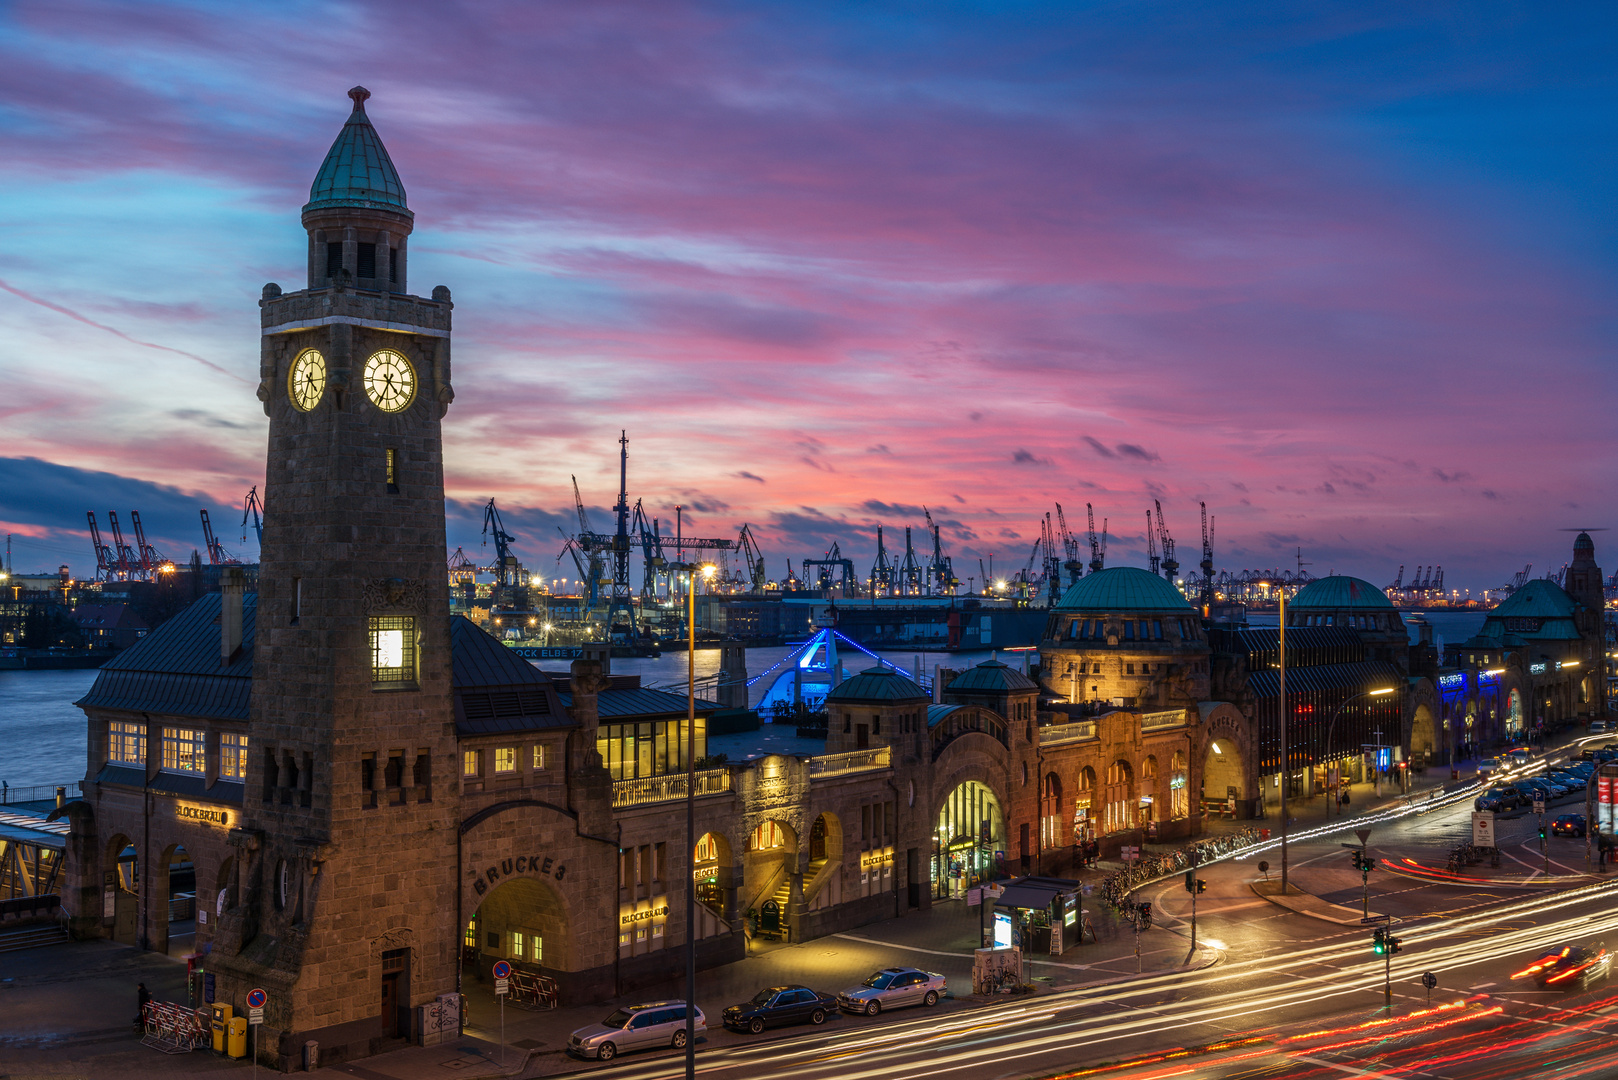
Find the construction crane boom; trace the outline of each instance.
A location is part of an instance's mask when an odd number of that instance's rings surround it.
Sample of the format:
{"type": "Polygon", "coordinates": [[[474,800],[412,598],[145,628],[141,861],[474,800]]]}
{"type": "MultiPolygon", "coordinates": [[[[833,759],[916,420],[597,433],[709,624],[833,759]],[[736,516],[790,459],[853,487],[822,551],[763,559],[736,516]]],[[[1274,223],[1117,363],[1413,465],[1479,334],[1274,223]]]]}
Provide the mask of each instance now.
{"type": "Polygon", "coordinates": [[[166,561],[146,540],[138,511],[131,511],[131,520],[135,538],[141,572],[145,580],[153,580],[153,575],[159,573],[166,561]]]}
{"type": "Polygon", "coordinates": [[[1106,527],[1107,519],[1103,518],[1103,526],[1099,538],[1095,527],[1093,508],[1093,504],[1087,503],[1088,525],[1088,539],[1091,552],[1091,560],[1089,566],[1092,573],[1100,571],[1104,566],[1106,543],[1106,527]]]}
{"type": "Polygon", "coordinates": [[[200,516],[210,563],[214,565],[238,565],[239,561],[232,556],[225,550],[212,529],[210,517],[207,508],[200,508],[200,516]]]}
{"type": "Polygon", "coordinates": [[[130,580],[131,576],[137,573],[138,557],[131,547],[125,541],[115,512],[109,510],[109,527],[113,538],[116,555],[116,567],[120,580],[130,580]]]}
{"type": "Polygon", "coordinates": [[[1055,504],[1057,526],[1065,560],[1062,564],[1068,575],[1068,584],[1070,588],[1082,575],[1084,569],[1080,554],[1080,547],[1078,538],[1072,534],[1065,520],[1065,515],[1060,503],[1055,504]]]}
{"type": "Polygon", "coordinates": [[[94,512],[87,511],[88,524],[97,560],[96,581],[114,581],[117,571],[117,560],[115,554],[102,540],[94,512]]]}
{"type": "Polygon", "coordinates": [[[511,551],[510,545],[516,538],[505,531],[494,498],[491,498],[485,508],[482,533],[484,546],[492,536],[496,551],[495,572],[498,586],[514,586],[518,584],[517,561],[511,551]]]}
{"type": "Polygon", "coordinates": [[[1175,557],[1175,542],[1167,529],[1160,502],[1154,499],[1157,518],[1157,527],[1161,552],[1161,567],[1165,577],[1172,583],[1176,580],[1179,567],[1175,557]]]}
{"type": "Polygon", "coordinates": [[[1156,531],[1152,513],[1149,509],[1146,513],[1147,524],[1146,535],[1150,573],[1155,576],[1160,572],[1160,561],[1156,541],[1156,531]]]}
{"type": "Polygon", "coordinates": [[[262,525],[263,505],[254,485],[244,499],[244,510],[242,522],[242,542],[246,543],[247,537],[246,532],[250,515],[257,542],[262,546],[262,525]]]}

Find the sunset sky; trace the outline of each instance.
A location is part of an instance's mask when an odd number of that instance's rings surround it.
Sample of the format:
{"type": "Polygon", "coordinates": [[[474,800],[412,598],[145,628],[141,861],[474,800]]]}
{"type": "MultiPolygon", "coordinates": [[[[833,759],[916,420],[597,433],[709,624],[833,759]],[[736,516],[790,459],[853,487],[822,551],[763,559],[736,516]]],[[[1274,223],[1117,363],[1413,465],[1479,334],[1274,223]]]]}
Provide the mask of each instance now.
{"type": "MultiPolygon", "coordinates": [[[[1390,582],[1400,564],[1444,564],[1449,586],[1488,589],[1531,561],[1538,575],[1569,559],[1569,527],[1616,525],[1618,8],[1611,5],[1298,3],[816,4],[21,2],[0,5],[0,518],[18,571],[94,568],[83,515],[138,510],[170,558],[202,546],[199,505],[239,555],[242,494],[262,481],[267,422],[256,399],[260,287],[305,285],[300,205],[360,83],[415,210],[411,291],[454,290],[456,401],[444,423],[451,543],[480,560],[481,504],[494,496],[529,568],[553,575],[576,476],[598,529],[610,529],[620,428],[630,435],[630,492],[672,526],[674,504],[689,506],[688,532],[722,537],[751,522],[773,576],[836,541],[865,570],[881,522],[893,547],[929,507],[963,578],[992,554],[998,572],[1022,565],[1053,502],[1080,528],[1087,501],[1111,521],[1110,563],[1144,563],[1144,512],[1160,498],[1185,564],[1196,563],[1199,499],[1217,516],[1216,564],[1230,570],[1295,564],[1390,582]]],[[[1598,562],[1618,570],[1617,534],[1596,534],[1598,562]]]]}

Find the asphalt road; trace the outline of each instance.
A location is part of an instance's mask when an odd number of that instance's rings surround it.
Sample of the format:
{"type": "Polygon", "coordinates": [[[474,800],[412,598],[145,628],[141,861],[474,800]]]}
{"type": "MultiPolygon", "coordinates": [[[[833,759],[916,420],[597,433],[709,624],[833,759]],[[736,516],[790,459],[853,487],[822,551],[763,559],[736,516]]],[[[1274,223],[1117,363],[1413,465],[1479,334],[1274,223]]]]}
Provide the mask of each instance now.
{"type": "MultiPolygon", "coordinates": [[[[1379,871],[1370,878],[1370,907],[1398,918],[1402,952],[1388,961],[1372,954],[1370,928],[1325,922],[1277,907],[1252,891],[1259,858],[1279,864],[1273,849],[1200,869],[1210,888],[1198,899],[1197,937],[1226,953],[1224,962],[1202,971],[1017,999],[989,1007],[845,1017],[829,1027],[753,1045],[729,1043],[699,1050],[696,1071],[714,1080],[871,1080],[917,1076],[987,1080],[1050,1076],[1185,1077],[1342,1076],[1450,1078],[1615,1075],[1610,1045],[1618,1031],[1618,984],[1549,991],[1510,977],[1552,944],[1605,941],[1618,946],[1618,880],[1579,886],[1529,877],[1543,868],[1535,816],[1523,813],[1501,821],[1502,871],[1526,878],[1525,887],[1499,888],[1472,882],[1428,882],[1379,871]],[[1439,987],[1430,994],[1419,980],[1425,971],[1436,974],[1439,987]]],[[[1425,812],[1383,813],[1372,818],[1371,853],[1441,866],[1451,847],[1470,838],[1471,796],[1425,812]]],[[[1351,819],[1290,846],[1292,879],[1319,896],[1358,908],[1362,882],[1342,844],[1354,842],[1351,819]]],[[[683,1075],[683,1056],[661,1052],[580,1068],[616,1080],[664,1080],[683,1075]]],[[[1190,899],[1176,878],[1143,888],[1163,924],[1150,934],[1188,933],[1190,899]]],[[[1547,844],[1552,876],[1584,872],[1584,841],[1554,838],[1547,844]]]]}

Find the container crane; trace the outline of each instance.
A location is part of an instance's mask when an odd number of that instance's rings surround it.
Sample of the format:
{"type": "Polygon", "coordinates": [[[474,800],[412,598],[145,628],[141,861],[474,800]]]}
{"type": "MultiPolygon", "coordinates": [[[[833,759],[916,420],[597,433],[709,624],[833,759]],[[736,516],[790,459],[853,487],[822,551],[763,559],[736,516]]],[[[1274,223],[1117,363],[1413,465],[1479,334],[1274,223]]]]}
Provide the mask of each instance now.
{"type": "Polygon", "coordinates": [[[885,548],[883,536],[883,526],[877,525],[877,550],[870,576],[870,588],[872,598],[892,596],[895,579],[895,570],[885,548]]]}
{"type": "Polygon", "coordinates": [[[1091,551],[1090,571],[1094,573],[1103,570],[1106,547],[1106,539],[1107,519],[1103,518],[1103,524],[1099,539],[1095,528],[1093,508],[1092,504],[1087,503],[1088,525],[1088,540],[1091,551]]]}
{"type": "Polygon", "coordinates": [[[1214,562],[1213,551],[1214,523],[1207,513],[1206,502],[1200,502],[1202,526],[1202,557],[1200,565],[1202,576],[1200,603],[1205,618],[1210,617],[1214,596],[1213,582],[1214,578],[1214,562]]]}
{"type": "Polygon", "coordinates": [[[1147,547],[1150,571],[1154,577],[1160,572],[1160,559],[1156,543],[1156,529],[1153,519],[1152,511],[1148,510],[1146,514],[1147,525],[1146,530],[1147,547]]]}
{"type": "Polygon", "coordinates": [[[174,566],[151,546],[146,540],[138,511],[131,511],[131,521],[136,541],[136,547],[143,580],[154,580],[154,575],[165,571],[165,567],[171,572],[174,566]]]}
{"type": "Polygon", "coordinates": [[[747,566],[748,579],[752,593],[763,594],[767,583],[767,575],[762,554],[748,524],[744,523],[740,530],[738,544],[747,566]]]}
{"type": "Polygon", "coordinates": [[[1046,512],[1042,520],[1041,542],[1044,550],[1044,582],[1047,593],[1049,606],[1054,607],[1059,603],[1062,591],[1061,576],[1063,565],[1063,557],[1057,545],[1055,527],[1051,512],[1046,512]]]}
{"type": "Polygon", "coordinates": [[[207,508],[200,508],[200,515],[210,562],[213,565],[240,565],[239,561],[224,549],[212,529],[209,514],[207,508]]]}
{"type": "Polygon", "coordinates": [[[932,537],[933,547],[931,558],[927,567],[928,589],[930,595],[953,595],[959,584],[953,572],[951,558],[943,553],[940,527],[934,522],[927,507],[923,506],[924,516],[932,537]]]}
{"type": "Polygon", "coordinates": [[[124,540],[115,512],[109,510],[109,527],[113,537],[116,554],[116,567],[119,580],[129,580],[137,574],[138,556],[124,540]]]}
{"type": "MultiPolygon", "coordinates": [[[[627,432],[621,430],[620,445],[620,492],[614,509],[616,528],[610,542],[613,565],[610,599],[605,622],[610,639],[622,643],[630,643],[636,635],[629,571],[631,540],[629,531],[630,509],[627,498],[627,432]]],[[[583,507],[581,501],[578,506],[582,521],[583,507]]]]}
{"type": "Polygon", "coordinates": [[[835,588],[839,589],[844,597],[856,597],[860,592],[852,561],[842,556],[838,542],[834,542],[822,559],[803,559],[803,577],[806,582],[815,582],[815,587],[823,591],[829,591],[835,588]],[[834,581],[833,568],[840,572],[840,577],[834,581]],[[818,568],[812,576],[810,567],[818,568]]]}
{"type": "Polygon", "coordinates": [[[117,557],[110,547],[103,543],[94,512],[88,510],[87,519],[97,562],[95,581],[111,581],[116,579],[117,571],[117,557]]]}
{"type": "Polygon", "coordinates": [[[248,526],[249,516],[251,516],[252,526],[258,543],[262,547],[262,525],[263,505],[254,486],[244,498],[244,512],[242,522],[242,542],[245,543],[247,539],[246,531],[248,526]]]}

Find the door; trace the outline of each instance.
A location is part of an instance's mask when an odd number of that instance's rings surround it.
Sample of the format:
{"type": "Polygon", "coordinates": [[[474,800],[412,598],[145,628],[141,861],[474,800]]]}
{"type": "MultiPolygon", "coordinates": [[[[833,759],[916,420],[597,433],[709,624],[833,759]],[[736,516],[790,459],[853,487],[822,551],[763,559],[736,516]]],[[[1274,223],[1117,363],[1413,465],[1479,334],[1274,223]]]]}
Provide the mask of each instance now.
{"type": "Polygon", "coordinates": [[[381,1007],[384,1032],[387,1037],[394,1038],[399,1036],[399,973],[388,973],[383,975],[381,990],[381,1007]]]}
{"type": "Polygon", "coordinates": [[[625,1033],[625,1043],[627,1048],[641,1048],[652,1044],[655,1039],[656,1021],[662,1014],[655,1012],[643,1012],[631,1018],[625,1033]]]}
{"type": "Polygon", "coordinates": [[[869,748],[869,729],[868,725],[862,724],[855,725],[856,743],[856,749],[863,750],[869,748]]]}

